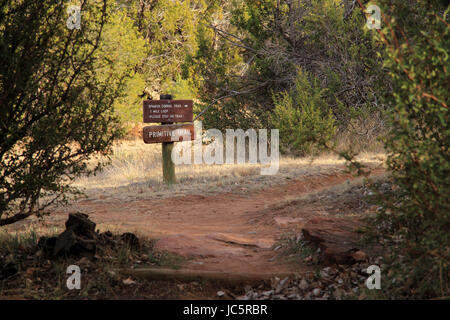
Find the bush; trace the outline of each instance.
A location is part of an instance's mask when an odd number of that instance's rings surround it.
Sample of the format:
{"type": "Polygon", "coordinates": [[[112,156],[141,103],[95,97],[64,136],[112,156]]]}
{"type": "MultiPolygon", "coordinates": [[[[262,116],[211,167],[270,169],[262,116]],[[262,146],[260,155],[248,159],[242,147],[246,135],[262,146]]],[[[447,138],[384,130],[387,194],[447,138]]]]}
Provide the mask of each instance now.
{"type": "Polygon", "coordinates": [[[319,151],[324,148],[329,141],[333,138],[336,129],[335,124],[335,120],[331,112],[323,98],[323,91],[318,85],[317,81],[313,80],[311,85],[306,73],[299,68],[294,88],[290,92],[286,92],[273,96],[275,107],[272,118],[272,125],[280,130],[280,146],[284,152],[300,155],[304,155],[319,151]]]}
{"type": "Polygon", "coordinates": [[[450,42],[447,18],[449,7],[442,8],[441,1],[423,2],[405,7],[402,1],[385,1],[390,3],[382,9],[387,18],[385,27],[380,33],[380,38],[386,45],[385,67],[389,68],[393,84],[393,94],[386,97],[386,101],[392,106],[389,116],[390,131],[384,141],[388,154],[387,166],[391,170],[396,190],[391,197],[384,195],[382,211],[375,220],[376,231],[381,237],[390,254],[387,260],[386,274],[383,280],[384,286],[382,292],[390,298],[430,298],[450,296],[450,151],[450,136],[448,96],[449,81],[448,72],[450,68],[448,53],[450,42]]]}
{"type": "Polygon", "coordinates": [[[64,201],[67,193],[75,190],[68,184],[78,176],[95,172],[102,165],[88,166],[88,162],[93,154],[107,154],[111,144],[121,133],[112,106],[116,98],[121,95],[125,81],[131,69],[121,64],[118,71],[115,58],[111,51],[101,46],[102,32],[108,19],[107,0],[83,2],[81,14],[81,29],[69,30],[66,25],[67,17],[67,3],[55,0],[36,0],[18,1],[7,0],[0,3],[0,92],[0,226],[16,222],[33,214],[41,215],[46,207],[58,201],[64,201]]]}

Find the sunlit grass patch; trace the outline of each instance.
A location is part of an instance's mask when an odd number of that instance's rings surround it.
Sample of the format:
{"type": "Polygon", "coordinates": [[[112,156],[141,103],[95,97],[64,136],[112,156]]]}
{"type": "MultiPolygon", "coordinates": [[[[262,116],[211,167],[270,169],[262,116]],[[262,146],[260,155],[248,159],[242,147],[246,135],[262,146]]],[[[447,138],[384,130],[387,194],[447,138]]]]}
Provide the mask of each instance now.
{"type": "MultiPolygon", "coordinates": [[[[74,186],[83,189],[91,199],[104,199],[112,196],[125,199],[174,196],[188,194],[196,194],[230,192],[239,191],[243,189],[257,189],[284,183],[291,179],[296,179],[313,175],[330,174],[344,170],[345,161],[334,155],[324,155],[314,158],[298,158],[280,155],[279,170],[277,174],[267,176],[261,175],[261,168],[267,165],[245,163],[241,164],[233,164],[211,165],[204,164],[176,165],[177,184],[170,186],[165,185],[162,180],[162,165],[161,144],[145,144],[140,140],[128,140],[119,142],[114,146],[110,164],[95,176],[80,178],[74,182],[74,186]]],[[[372,153],[362,153],[359,158],[363,162],[371,166],[380,166],[385,158],[384,154],[372,153]]]]}

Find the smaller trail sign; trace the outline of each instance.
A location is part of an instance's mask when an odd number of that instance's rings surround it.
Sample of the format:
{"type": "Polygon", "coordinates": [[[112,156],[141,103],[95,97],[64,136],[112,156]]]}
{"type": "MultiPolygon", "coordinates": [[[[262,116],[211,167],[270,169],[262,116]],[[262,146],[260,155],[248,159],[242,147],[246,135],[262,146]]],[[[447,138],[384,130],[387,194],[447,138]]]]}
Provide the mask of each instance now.
{"type": "Polygon", "coordinates": [[[162,123],[185,122],[193,122],[193,100],[145,100],[143,103],[143,117],[144,123],[162,123]]]}
{"type": "Polygon", "coordinates": [[[170,142],[174,142],[187,141],[194,140],[194,123],[189,123],[187,124],[161,125],[159,126],[147,126],[143,128],[143,134],[144,142],[148,144],[153,143],[170,142]]]}

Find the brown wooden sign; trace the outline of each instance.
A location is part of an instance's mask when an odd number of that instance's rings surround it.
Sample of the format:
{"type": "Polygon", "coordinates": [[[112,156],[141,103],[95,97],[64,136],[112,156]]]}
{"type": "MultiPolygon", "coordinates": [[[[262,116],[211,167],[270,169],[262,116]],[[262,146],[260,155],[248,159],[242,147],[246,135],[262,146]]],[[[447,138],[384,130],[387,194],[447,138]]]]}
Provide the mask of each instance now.
{"type": "Polygon", "coordinates": [[[143,136],[144,142],[148,144],[153,143],[170,142],[174,142],[187,141],[194,140],[194,126],[192,122],[188,124],[160,125],[158,126],[147,126],[143,128],[143,136]]]}
{"type": "Polygon", "coordinates": [[[143,123],[162,123],[185,122],[193,122],[193,100],[145,100],[143,103],[143,123]]]}

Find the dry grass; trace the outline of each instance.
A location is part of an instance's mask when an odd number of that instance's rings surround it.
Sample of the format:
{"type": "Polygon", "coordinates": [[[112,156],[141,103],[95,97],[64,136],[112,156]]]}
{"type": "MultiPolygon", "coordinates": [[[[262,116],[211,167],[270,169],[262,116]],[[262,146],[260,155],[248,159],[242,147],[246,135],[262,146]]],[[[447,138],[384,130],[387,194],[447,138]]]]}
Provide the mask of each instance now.
{"type": "MultiPolygon", "coordinates": [[[[121,199],[125,201],[140,198],[156,198],[192,194],[205,194],[225,192],[234,192],[245,193],[251,190],[284,183],[291,179],[297,179],[305,176],[325,174],[343,170],[345,161],[333,155],[323,155],[315,159],[307,158],[296,158],[281,156],[279,171],[276,175],[264,176],[260,174],[261,164],[207,165],[180,165],[176,167],[177,184],[172,186],[165,185],[162,180],[161,144],[155,144],[146,145],[140,139],[130,141],[122,141],[114,146],[111,164],[95,176],[78,179],[73,185],[83,190],[90,199],[98,199],[102,201],[109,198],[121,199]]],[[[360,160],[372,166],[381,166],[385,155],[374,153],[364,153],[360,156],[360,160]]]]}

